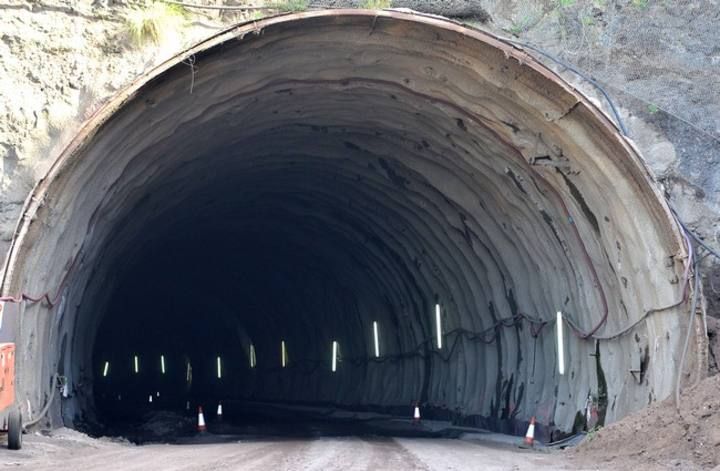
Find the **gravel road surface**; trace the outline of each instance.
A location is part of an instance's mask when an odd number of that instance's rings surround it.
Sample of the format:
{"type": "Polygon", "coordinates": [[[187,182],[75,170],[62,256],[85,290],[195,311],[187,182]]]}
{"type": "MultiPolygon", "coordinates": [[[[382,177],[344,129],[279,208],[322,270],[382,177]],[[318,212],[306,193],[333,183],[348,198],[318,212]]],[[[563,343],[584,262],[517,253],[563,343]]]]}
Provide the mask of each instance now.
{"type": "Polygon", "coordinates": [[[154,444],[138,446],[116,439],[95,439],[68,429],[54,431],[53,436],[26,435],[23,449],[17,452],[0,451],[0,468],[23,469],[38,471],[68,469],[91,471],[173,470],[182,471],[232,470],[241,469],[246,471],[265,470],[496,470],[578,469],[565,464],[563,455],[523,450],[501,445],[464,440],[413,438],[399,438],[364,436],[360,437],[275,438],[269,437],[238,440],[237,436],[208,435],[191,438],[180,444],[154,444]]]}

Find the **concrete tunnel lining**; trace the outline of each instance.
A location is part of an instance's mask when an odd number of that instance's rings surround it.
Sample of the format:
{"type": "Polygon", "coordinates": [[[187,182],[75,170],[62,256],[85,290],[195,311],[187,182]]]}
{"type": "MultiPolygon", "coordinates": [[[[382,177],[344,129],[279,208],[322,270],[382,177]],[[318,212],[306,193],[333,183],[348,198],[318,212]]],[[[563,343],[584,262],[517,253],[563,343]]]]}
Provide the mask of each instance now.
{"type": "Polygon", "coordinates": [[[237,26],[203,42],[147,74],[92,117],[29,197],[6,264],[2,293],[37,293],[61,285],[61,301],[54,306],[24,304],[21,325],[19,388],[36,411],[46,400],[53,371],[68,377],[70,397],[63,401],[65,424],[82,423],[94,409],[93,385],[98,376],[96,335],[108,318],[122,316],[113,306],[127,295],[118,286],[160,266],[179,279],[178,298],[212,300],[222,322],[236,322],[241,346],[250,338],[269,359],[283,335],[295,355],[326,364],[329,341],[339,338],[348,359],[340,375],[330,376],[325,369],[267,369],[235,387],[237,397],[339,404],[351,407],[405,407],[417,399],[437,413],[472,418],[496,428],[509,429],[534,417],[549,431],[571,432],[590,395],[603,397],[605,421],[612,421],[670,393],[676,379],[687,307],[686,303],[649,316],[627,335],[605,341],[569,336],[567,374],[559,377],[551,323],[540,331],[520,315],[551,322],[559,309],[584,332],[599,324],[598,337],[622,330],[652,309],[676,304],[684,296],[685,247],[668,209],[637,152],[593,103],[523,51],[490,35],[438,18],[392,11],[334,10],[288,15],[237,26]],[[450,359],[432,346],[434,303],[443,305],[443,321],[453,348],[450,359]],[[393,339],[382,346],[393,361],[372,362],[369,341],[373,320],[393,339]],[[272,312],[243,313],[237,294],[266,300],[272,312]],[[293,294],[280,303],[267,286],[274,281],[293,294]],[[176,259],[189,253],[195,263],[185,271],[176,259]],[[154,264],[146,262],[169,247],[176,251],[154,264]],[[641,382],[629,371],[642,356],[641,382]]]}

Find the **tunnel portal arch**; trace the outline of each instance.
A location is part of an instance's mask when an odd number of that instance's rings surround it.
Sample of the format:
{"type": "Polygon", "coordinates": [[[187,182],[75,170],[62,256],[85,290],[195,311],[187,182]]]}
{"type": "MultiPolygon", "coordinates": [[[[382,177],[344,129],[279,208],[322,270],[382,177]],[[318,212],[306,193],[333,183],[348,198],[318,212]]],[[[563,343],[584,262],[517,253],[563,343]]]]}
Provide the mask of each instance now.
{"type": "MultiPolygon", "coordinates": [[[[535,415],[545,429],[571,432],[591,401],[609,422],[669,394],[677,377],[688,287],[685,243],[652,176],[633,146],[591,101],[523,50],[488,34],[444,19],[394,11],[335,10],[292,14],[239,25],[206,40],[146,74],[91,117],[28,198],[4,269],[3,294],[38,293],[60,285],[57,304],[23,304],[20,345],[20,391],[37,410],[47,398],[51,374],[59,369],[59,339],[69,338],[62,368],[69,382],[65,423],[93,412],[93,386],[99,379],[96,336],[128,293],[149,290],[136,299],[176,298],[197,316],[208,296],[226,318],[220,323],[238,322],[238,345],[257,347],[258,365],[275,355],[281,338],[290,344],[291,363],[318,362],[316,367],[260,370],[234,386],[233,395],[400,410],[417,400],[438,416],[460,417],[499,429],[519,427],[535,415]],[[559,375],[553,320],[562,310],[568,333],[566,375],[559,375]],[[339,338],[345,360],[338,375],[327,373],[329,344],[339,338]],[[372,322],[381,324],[384,362],[372,357],[372,322]],[[445,349],[436,346],[435,304],[440,304],[445,349]]],[[[133,332],[153,313],[131,318],[133,332]]],[[[238,352],[237,375],[249,359],[238,352]]],[[[142,312],[145,301],[123,311],[142,312]]]]}

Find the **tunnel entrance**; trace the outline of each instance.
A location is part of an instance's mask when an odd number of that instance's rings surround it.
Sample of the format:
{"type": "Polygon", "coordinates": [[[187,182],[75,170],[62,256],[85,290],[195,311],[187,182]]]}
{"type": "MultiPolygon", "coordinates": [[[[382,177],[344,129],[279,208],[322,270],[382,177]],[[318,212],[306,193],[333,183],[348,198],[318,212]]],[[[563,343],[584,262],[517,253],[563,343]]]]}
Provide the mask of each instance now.
{"type": "Polygon", "coordinates": [[[587,99],[523,51],[488,34],[436,18],[398,12],[324,11],[278,17],[235,27],[197,46],[142,78],[89,121],[32,194],[14,240],[3,283],[4,293],[35,293],[60,285],[58,302],[23,305],[20,388],[36,409],[47,401],[51,375],[59,371],[68,383],[56,423],[74,426],[111,420],[118,401],[148,402],[153,395],[175,408],[223,400],[333,406],[405,415],[416,402],[431,416],[511,432],[523,430],[531,416],[537,417],[541,434],[568,433],[584,427],[591,412],[610,422],[669,394],[677,378],[689,287],[686,245],[639,155],[606,116],[587,99]],[[566,335],[558,345],[557,312],[566,335]]]}

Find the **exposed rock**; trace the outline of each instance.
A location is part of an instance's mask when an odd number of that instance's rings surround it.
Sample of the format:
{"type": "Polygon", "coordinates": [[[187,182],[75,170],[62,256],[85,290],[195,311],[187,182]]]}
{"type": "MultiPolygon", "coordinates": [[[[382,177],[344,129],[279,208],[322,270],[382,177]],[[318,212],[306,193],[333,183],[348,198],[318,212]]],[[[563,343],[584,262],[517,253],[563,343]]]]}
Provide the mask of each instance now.
{"type": "MultiPolygon", "coordinates": [[[[481,0],[394,0],[391,4],[392,8],[406,8],[421,12],[445,16],[454,18],[471,19],[483,22],[489,21],[490,17],[481,0]]],[[[337,8],[362,8],[367,2],[360,0],[315,0],[311,2],[314,7],[337,8]]]]}

